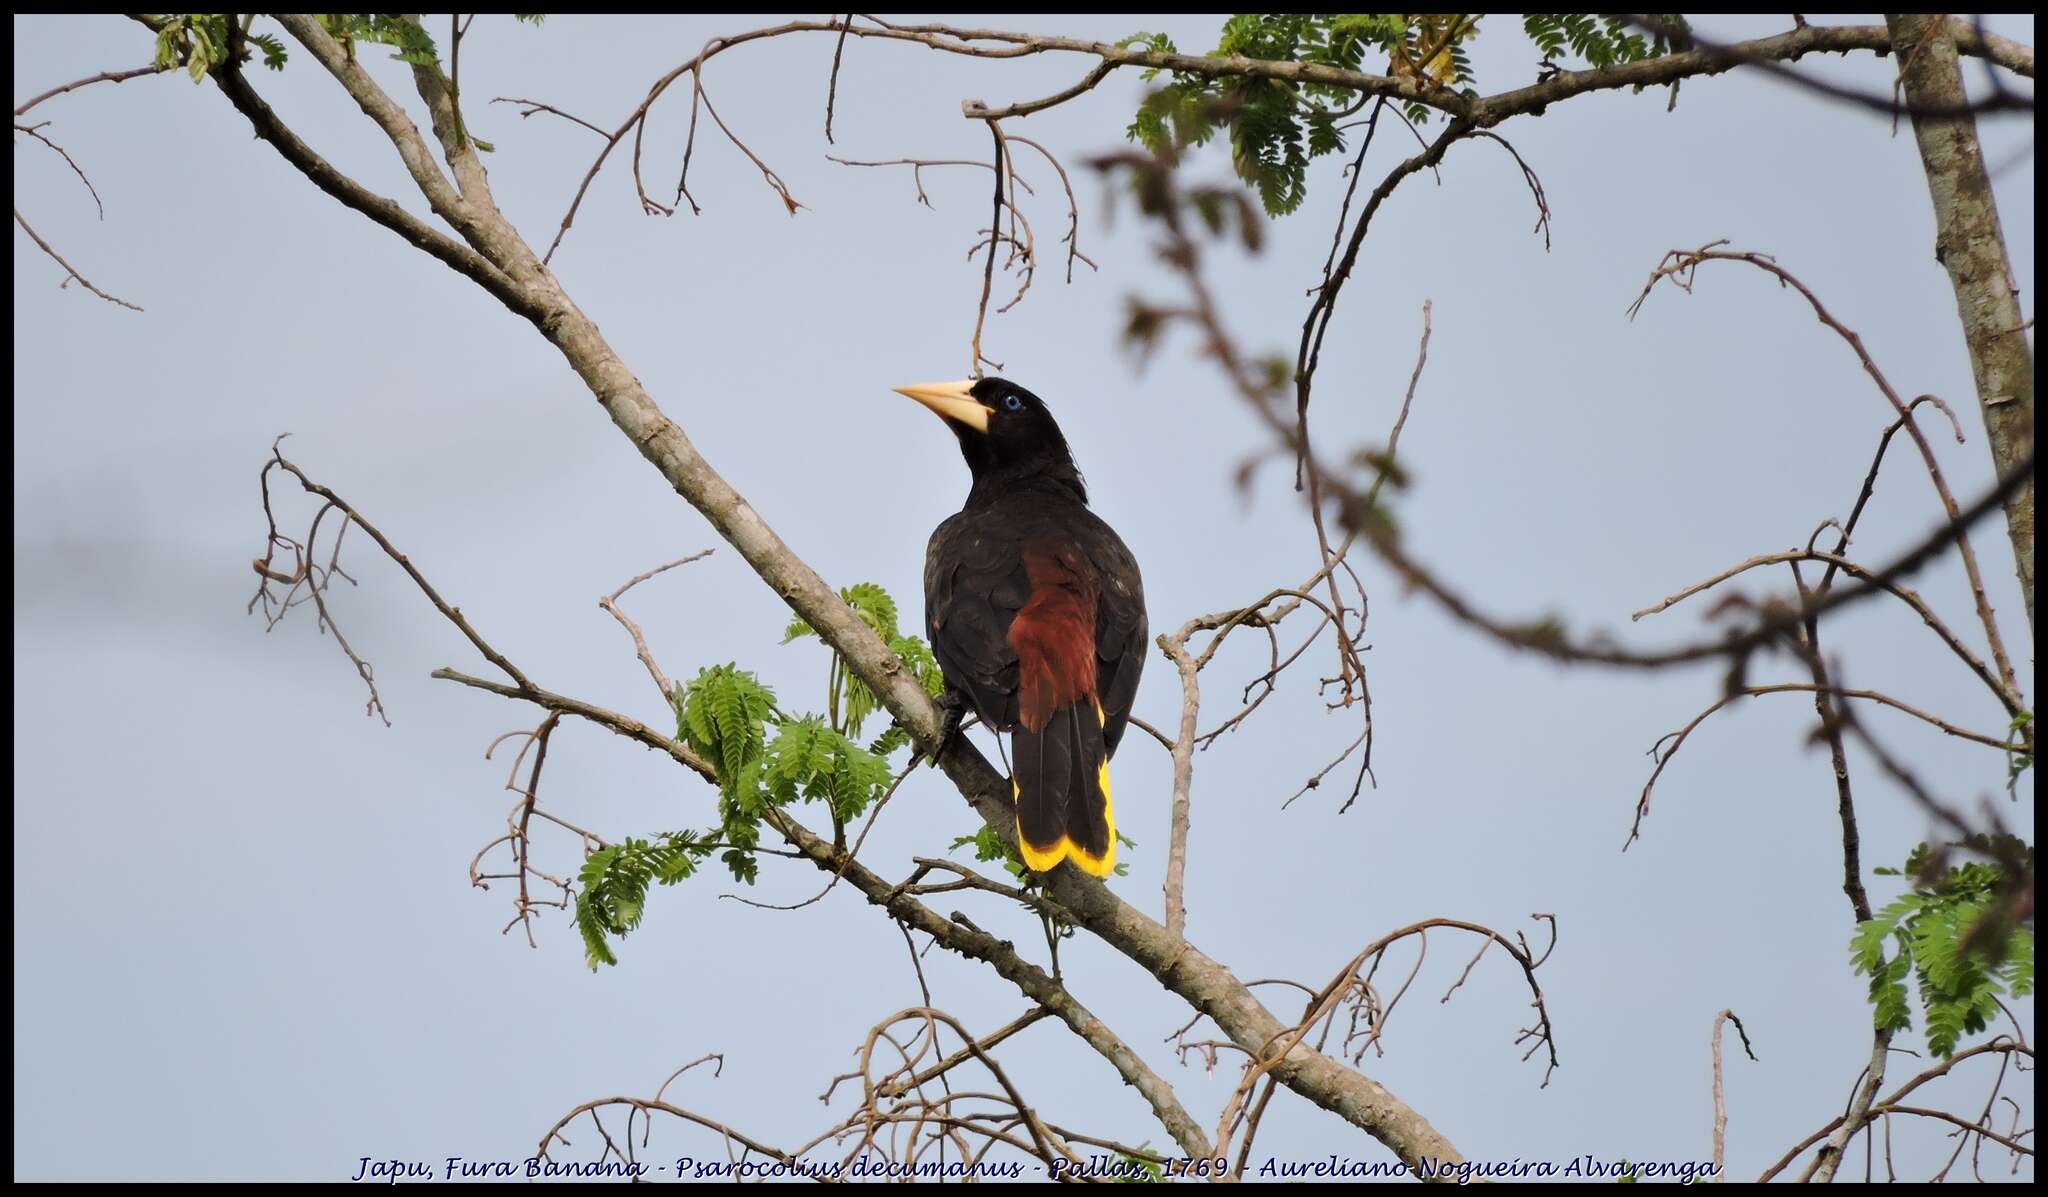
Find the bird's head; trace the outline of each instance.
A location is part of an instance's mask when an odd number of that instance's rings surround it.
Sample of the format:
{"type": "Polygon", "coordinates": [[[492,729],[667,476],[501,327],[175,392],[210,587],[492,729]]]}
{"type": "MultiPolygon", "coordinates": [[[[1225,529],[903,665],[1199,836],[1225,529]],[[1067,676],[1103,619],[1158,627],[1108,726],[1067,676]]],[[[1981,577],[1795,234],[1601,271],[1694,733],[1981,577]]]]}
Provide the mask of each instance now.
{"type": "Polygon", "coordinates": [[[1083,488],[1065,437],[1043,401],[1024,388],[1001,378],[986,377],[976,380],[902,386],[894,389],[940,416],[957,437],[964,457],[978,482],[1039,474],[1048,475],[1083,488]]]}

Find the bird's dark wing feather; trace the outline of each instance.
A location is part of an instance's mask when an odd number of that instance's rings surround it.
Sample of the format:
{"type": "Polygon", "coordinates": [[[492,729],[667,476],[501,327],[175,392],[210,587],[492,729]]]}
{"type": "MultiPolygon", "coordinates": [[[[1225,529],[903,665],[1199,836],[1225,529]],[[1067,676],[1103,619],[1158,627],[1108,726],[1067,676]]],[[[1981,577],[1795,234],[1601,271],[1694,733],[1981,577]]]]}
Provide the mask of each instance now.
{"type": "Polygon", "coordinates": [[[1007,639],[1008,627],[1029,596],[1029,581],[1018,545],[1010,529],[975,512],[962,512],[944,521],[934,533],[928,549],[925,576],[927,636],[950,688],[961,694],[987,725],[1002,731],[1014,725],[1017,715],[1018,659],[1007,639]]]}
{"type": "Polygon", "coordinates": [[[1105,716],[1104,737],[1108,755],[1113,757],[1129,720],[1148,650],[1149,631],[1140,573],[1133,556],[1114,531],[1097,519],[1100,531],[1092,538],[1091,553],[1098,570],[1097,628],[1098,692],[1105,716]]]}
{"type": "Polygon", "coordinates": [[[1018,495],[1016,501],[960,512],[940,525],[929,544],[925,575],[927,628],[930,642],[948,681],[994,729],[1009,730],[1018,721],[1019,662],[1008,635],[1016,615],[1032,598],[1026,551],[1053,552],[1090,570],[1095,600],[1096,694],[1104,710],[1104,743],[1112,756],[1126,727],[1146,659],[1149,634],[1141,579],[1136,561],[1114,530],[1077,501],[1047,503],[1042,496],[1018,495]]]}

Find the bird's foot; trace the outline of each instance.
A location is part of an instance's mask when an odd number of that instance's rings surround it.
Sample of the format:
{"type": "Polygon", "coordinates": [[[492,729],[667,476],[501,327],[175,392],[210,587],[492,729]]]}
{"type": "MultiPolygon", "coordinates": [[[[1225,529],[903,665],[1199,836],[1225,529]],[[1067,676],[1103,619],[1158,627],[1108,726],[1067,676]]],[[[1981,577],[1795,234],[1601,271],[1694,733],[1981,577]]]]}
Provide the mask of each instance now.
{"type": "Polygon", "coordinates": [[[934,700],[943,715],[942,726],[938,739],[931,752],[924,758],[935,766],[951,747],[959,735],[966,713],[966,704],[957,693],[947,690],[934,700]]]}

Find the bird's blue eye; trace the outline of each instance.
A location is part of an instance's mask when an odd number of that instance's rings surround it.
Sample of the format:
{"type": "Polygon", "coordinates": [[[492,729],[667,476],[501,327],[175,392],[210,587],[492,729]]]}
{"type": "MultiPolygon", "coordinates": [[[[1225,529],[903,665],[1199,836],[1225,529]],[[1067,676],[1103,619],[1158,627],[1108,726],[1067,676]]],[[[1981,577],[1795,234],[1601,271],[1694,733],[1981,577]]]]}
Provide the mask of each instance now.
{"type": "Polygon", "coordinates": [[[1017,412],[1022,410],[1024,405],[1021,399],[1015,395],[1010,395],[1005,397],[1004,404],[1006,410],[1013,412],[1017,412]]]}

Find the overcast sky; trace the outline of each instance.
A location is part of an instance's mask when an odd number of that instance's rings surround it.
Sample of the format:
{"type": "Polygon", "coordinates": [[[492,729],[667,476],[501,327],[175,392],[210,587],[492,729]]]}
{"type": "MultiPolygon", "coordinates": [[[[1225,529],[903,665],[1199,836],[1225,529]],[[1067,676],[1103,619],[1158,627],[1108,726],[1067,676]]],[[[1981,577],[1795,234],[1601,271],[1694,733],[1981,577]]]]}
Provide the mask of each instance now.
{"type": "MultiPolygon", "coordinates": [[[[16,205],[89,279],[147,309],[139,315],[86,295],[15,234],[15,1171],[18,1178],[346,1179],[362,1157],[523,1159],[559,1114],[603,1094],[648,1094],[681,1062],[721,1050],[725,1070],[678,1080],[669,1098],[786,1145],[845,1115],[816,1101],[873,1021],[920,998],[897,928],[847,889],[793,914],[743,907],[719,870],[657,894],[616,966],[591,975],[567,920],[543,919],[538,952],[503,934],[511,895],[469,887],[466,864],[503,827],[505,761],[482,750],[534,712],[427,675],[490,669],[363,540],[335,612],[375,672],[393,727],[366,717],[355,671],[302,612],[270,634],[245,611],[264,528],[255,479],[271,440],[355,504],[538,683],[660,723],[664,713],[626,639],[594,601],[639,571],[720,541],[603,416],[555,352],[475,287],[314,190],[251,133],[213,86],[175,75],[85,89],[37,109],[106,199],[105,222],[60,158],[18,136],[16,205]]],[[[1353,715],[1323,713],[1307,661],[1277,699],[1197,761],[1187,901],[1190,937],[1242,976],[1324,980],[1372,937],[1437,914],[1531,932],[1531,911],[1555,913],[1560,943],[1542,973],[1562,1064],[1548,1086],[1513,1041],[1529,1014],[1522,976],[1495,952],[1441,1005],[1472,945],[1438,938],[1369,1071],[1475,1159],[1706,1159],[1710,1146],[1709,1021],[1732,1007],[1761,1057],[1727,1062],[1730,1173],[1750,1178],[1839,1112],[1870,1048],[1863,980],[1850,975],[1834,788],[1803,696],[1762,698],[1714,716],[1665,773],[1643,841],[1620,853],[1654,740],[1714,701],[1720,674],[1570,670],[1493,648],[1367,563],[1378,784],[1343,815],[1337,786],[1280,805],[1356,732],[1353,715]]],[[[1513,160],[1473,142],[1387,202],[1332,327],[1316,394],[1316,433],[1332,450],[1382,442],[1412,368],[1423,300],[1434,301],[1434,341],[1400,450],[1415,482],[1396,507],[1410,546],[1492,610],[1664,644],[1700,635],[1706,602],[1631,627],[1627,613],[1749,555],[1789,548],[1851,504],[1889,410],[1843,346],[1761,273],[1726,265],[1623,315],[1663,251],[1718,239],[1777,255],[1858,331],[1901,392],[1948,397],[1969,439],[1932,438],[1959,494],[1980,494],[1991,468],[1914,143],[1882,117],[1742,72],[1665,93],[1588,95],[1503,128],[1545,183],[1556,227],[1547,253],[1513,160]]],[[[972,62],[882,42],[847,45],[833,147],[821,134],[830,37],[737,48],[707,71],[719,112],[806,205],[794,219],[715,129],[701,128],[690,182],[704,213],[643,218],[616,157],[585,201],[554,267],[654,397],[789,543],[833,584],[879,581],[916,617],[925,538],[967,490],[951,437],[889,386],[962,374],[980,271],[963,257],[988,204],[977,170],[928,171],[929,211],[902,169],[848,169],[825,158],[983,157],[987,134],[958,105],[1048,95],[1086,69],[1072,57],[972,62]]],[[[1128,295],[1174,296],[1130,212],[1113,219],[1083,157],[1115,147],[1146,84],[1127,72],[1017,128],[1064,156],[1080,194],[1080,245],[1102,267],[1062,286],[1054,269],[988,331],[988,354],[1054,407],[1106,517],[1141,561],[1155,631],[1310,573],[1315,542],[1282,466],[1231,481],[1265,439],[1211,367],[1174,341],[1141,371],[1118,341],[1128,295]]],[[[543,246],[600,141],[583,128],[482,101],[526,95],[613,127],[663,71],[757,17],[477,19],[461,76],[501,206],[543,246]]],[[[628,596],[670,674],[737,660],[799,710],[821,707],[822,647],[777,644],[789,612],[726,546],[628,596]]],[[[711,821],[713,793],[649,753],[569,722],[548,758],[547,804],[612,839],[711,821]]],[[[1334,157],[1258,257],[1218,256],[1210,279],[1248,349],[1290,352],[1343,192],[1334,157]]],[[[1997,735],[2001,709],[1905,608],[1867,602],[1831,625],[1843,677],[1997,735]]],[[[1211,1123],[1236,1074],[1181,1066],[1163,1042],[1187,1014],[1153,979],[1086,934],[1061,953],[1068,982],[1211,1123]]],[[[1168,1139],[1103,1061],[1050,1022],[1004,1048],[1009,1073],[1049,1119],[1132,1142],[1168,1139]]],[[[305,140],[377,191],[411,192],[391,148],[297,47],[287,71],[251,78],[305,140]]],[[[16,18],[16,96],[149,58],[148,33],[115,17],[16,18]]],[[[1118,892],[1158,914],[1170,777],[1166,753],[1134,733],[1116,760],[1119,824],[1139,842],[1118,892]]],[[[976,825],[941,777],[921,772],[889,806],[862,855],[888,877],[976,825]]],[[[1885,711],[1865,717],[1957,802],[2000,794],[2004,758],[1885,711]]],[[[2033,130],[2023,116],[1984,129],[2025,311],[2035,282],[2033,130]]],[[[1895,452],[1854,551],[1879,563],[1934,524],[1932,493],[1912,454],[1895,452]]],[[[1290,1094],[1275,1102],[1256,1155],[1388,1159],[1388,1150],[1290,1094]]],[[[1897,863],[1929,830],[1918,808],[1852,752],[1866,864],[1897,863]]],[[[936,1002],[986,1032],[1026,1007],[982,966],[933,953],[924,966],[936,1002]]],[[[1512,19],[1494,19],[1473,50],[1484,91],[1530,82],[1538,56],[1512,19]]],[[[1974,539],[2022,673],[2033,654],[2002,528],[1974,539]]],[[[673,180],[689,107],[681,91],[655,112],[644,155],[653,191],[673,180]]],[[[1980,648],[1960,570],[1945,560],[1914,585],[1980,648]]],[[[1264,663],[1248,636],[1205,673],[1211,718],[1264,663]]],[[[1112,39],[1160,20],[1096,15],[979,22],[1112,39]]],[[[1931,1174],[1951,1143],[1928,1123],[1893,1127],[1902,1173],[1931,1174]]],[[[812,867],[767,859],[750,899],[793,902],[822,884],[812,867]]],[[[1993,1078],[1980,1060],[1921,1096],[1974,1114],[1993,1078]]],[[[1037,923],[992,901],[938,902],[1028,946],[1037,923]]],[[[1136,711],[1165,726],[1179,709],[1171,668],[1152,660],[1136,711]]],[[[1866,56],[1801,66],[1882,94],[1892,65],[1866,56]]],[[[1050,172],[1027,164],[1042,246],[1065,222],[1050,172]]],[[[657,1129],[654,1158],[722,1149],[673,1126],[657,1129]]],[[[1214,44],[1214,17],[1166,22],[1185,50],[1214,44]]],[[[1413,148],[1398,128],[1373,149],[1373,179],[1413,148]]],[[[542,838],[538,864],[573,871],[576,843],[542,838]]],[[[365,48],[373,75],[410,99],[404,68],[365,48]]],[[[2032,776],[2005,818],[2032,838],[2032,776]]],[[[1226,178],[1227,158],[1211,149],[1190,176],[1226,178]]],[[[2031,17],[1994,26],[2031,45],[2031,17]]]]}

